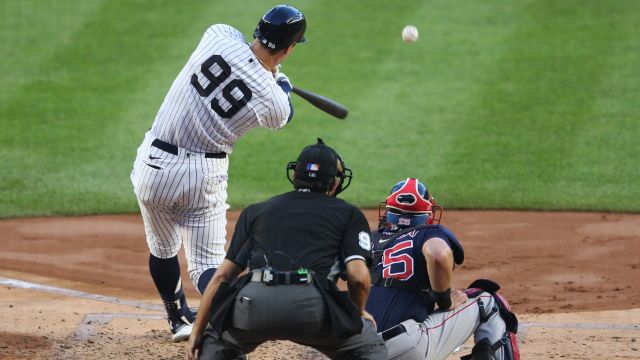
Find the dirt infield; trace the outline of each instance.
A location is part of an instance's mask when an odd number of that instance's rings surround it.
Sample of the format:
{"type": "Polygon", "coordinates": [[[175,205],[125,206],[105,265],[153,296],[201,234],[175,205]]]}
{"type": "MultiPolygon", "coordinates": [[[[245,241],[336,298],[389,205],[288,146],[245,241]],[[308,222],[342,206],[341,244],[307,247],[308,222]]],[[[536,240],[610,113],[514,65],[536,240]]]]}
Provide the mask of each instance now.
{"type": "MultiPolygon", "coordinates": [[[[459,236],[465,248],[466,260],[456,271],[455,287],[463,287],[476,277],[487,277],[498,281],[521,319],[523,359],[598,359],[603,358],[640,359],[640,215],[617,214],[480,211],[447,211],[442,221],[459,236]]],[[[35,359],[63,358],[68,359],[103,358],[112,359],[183,358],[184,344],[170,344],[166,321],[147,268],[148,255],[141,218],[137,215],[60,218],[37,218],[0,221],[0,317],[0,359],[28,358],[35,359]]],[[[251,355],[250,359],[322,359],[315,351],[288,342],[266,343],[251,355]]],[[[196,307],[199,298],[183,269],[183,277],[191,305],[196,307]]],[[[229,213],[229,232],[238,213],[229,213]]],[[[376,211],[367,213],[372,225],[376,223],[376,211]]],[[[449,358],[457,358],[469,350],[467,346],[449,358]]]]}

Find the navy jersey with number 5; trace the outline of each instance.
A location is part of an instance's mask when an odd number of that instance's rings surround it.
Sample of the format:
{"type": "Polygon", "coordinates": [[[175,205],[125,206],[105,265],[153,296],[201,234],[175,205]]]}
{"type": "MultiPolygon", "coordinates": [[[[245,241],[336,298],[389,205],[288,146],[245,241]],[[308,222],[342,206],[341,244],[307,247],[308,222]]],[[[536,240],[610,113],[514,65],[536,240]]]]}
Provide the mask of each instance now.
{"type": "Polygon", "coordinates": [[[453,233],[446,227],[438,224],[421,226],[409,231],[394,238],[395,233],[386,229],[381,229],[375,232],[373,238],[379,238],[374,243],[374,250],[382,251],[382,256],[374,270],[380,281],[372,285],[366,309],[373,316],[376,321],[379,333],[408,319],[413,319],[419,322],[425,319],[433,310],[435,302],[431,300],[426,290],[430,288],[425,258],[421,251],[425,242],[433,238],[440,238],[448,242],[453,251],[456,264],[461,264],[464,257],[462,247],[453,233]]]}

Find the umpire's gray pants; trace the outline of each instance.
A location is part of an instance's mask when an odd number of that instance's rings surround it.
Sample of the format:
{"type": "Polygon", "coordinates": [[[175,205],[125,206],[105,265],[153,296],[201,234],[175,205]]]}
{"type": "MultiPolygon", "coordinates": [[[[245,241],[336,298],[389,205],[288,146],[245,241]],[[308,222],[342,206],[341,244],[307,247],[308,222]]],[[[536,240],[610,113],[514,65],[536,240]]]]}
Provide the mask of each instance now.
{"type": "Polygon", "coordinates": [[[314,284],[268,286],[258,282],[249,282],[238,294],[235,301],[231,326],[221,338],[211,329],[207,330],[202,346],[200,359],[243,359],[245,354],[250,352],[265,341],[272,340],[289,340],[299,344],[312,347],[333,359],[387,359],[387,352],[382,339],[377,333],[375,326],[371,322],[363,320],[363,328],[361,333],[348,338],[331,337],[326,319],[328,316],[322,296],[314,284]]]}

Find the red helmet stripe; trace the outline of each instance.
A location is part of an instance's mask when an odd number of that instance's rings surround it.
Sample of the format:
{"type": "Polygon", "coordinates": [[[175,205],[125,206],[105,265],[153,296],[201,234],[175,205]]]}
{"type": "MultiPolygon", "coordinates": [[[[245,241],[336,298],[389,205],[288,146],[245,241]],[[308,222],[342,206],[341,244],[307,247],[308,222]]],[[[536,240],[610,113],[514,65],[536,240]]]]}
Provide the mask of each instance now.
{"type": "Polygon", "coordinates": [[[404,185],[399,189],[388,196],[386,203],[386,207],[396,209],[405,213],[424,214],[431,211],[433,204],[428,200],[423,198],[420,193],[418,185],[419,183],[417,179],[413,178],[407,178],[404,185]]]}

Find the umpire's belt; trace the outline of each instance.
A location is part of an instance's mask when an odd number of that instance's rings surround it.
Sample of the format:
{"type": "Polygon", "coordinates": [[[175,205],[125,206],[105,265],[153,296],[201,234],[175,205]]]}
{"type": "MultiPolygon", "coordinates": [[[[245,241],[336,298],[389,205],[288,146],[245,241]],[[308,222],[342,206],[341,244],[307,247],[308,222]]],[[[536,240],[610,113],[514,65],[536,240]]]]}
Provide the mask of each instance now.
{"type": "Polygon", "coordinates": [[[384,341],[386,341],[406,332],[406,328],[401,324],[400,324],[388,329],[381,333],[381,335],[384,341]]]}
{"type": "MultiPolygon", "coordinates": [[[[174,155],[178,155],[178,147],[169,143],[163,141],[159,139],[154,139],[151,145],[166,152],[170,153],[174,155]]],[[[220,152],[216,153],[205,153],[205,158],[224,158],[228,155],[224,152],[220,152]]]]}
{"type": "Polygon", "coordinates": [[[276,271],[272,269],[252,269],[251,282],[261,282],[268,285],[282,285],[305,284],[311,283],[313,280],[310,272],[306,270],[302,272],[298,271],[276,271]]]}

